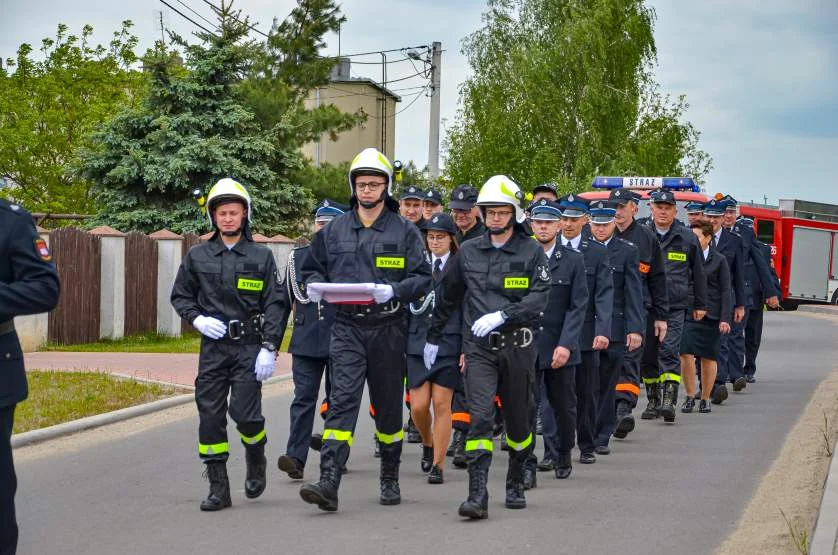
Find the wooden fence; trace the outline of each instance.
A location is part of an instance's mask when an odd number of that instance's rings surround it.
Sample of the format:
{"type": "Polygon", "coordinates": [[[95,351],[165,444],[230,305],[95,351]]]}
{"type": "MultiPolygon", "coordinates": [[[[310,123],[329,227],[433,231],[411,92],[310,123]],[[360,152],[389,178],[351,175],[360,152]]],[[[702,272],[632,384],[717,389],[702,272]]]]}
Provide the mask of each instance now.
{"type": "Polygon", "coordinates": [[[157,299],[158,247],[156,241],[143,234],[135,232],[125,235],[125,335],[133,335],[156,332],[157,326],[157,299]]]}
{"type": "MultiPolygon", "coordinates": [[[[191,233],[183,234],[182,251],[182,255],[185,257],[188,252],[192,247],[197,245],[202,242],[199,235],[191,233]]],[[[181,332],[185,333],[198,332],[192,327],[191,323],[181,320],[181,332]]]]}
{"type": "Polygon", "coordinates": [[[98,341],[100,329],[100,307],[101,243],[99,238],[71,226],[53,231],[50,235],[50,246],[61,283],[61,293],[58,305],[49,315],[48,334],[49,341],[61,344],[78,344],[98,341]]]}

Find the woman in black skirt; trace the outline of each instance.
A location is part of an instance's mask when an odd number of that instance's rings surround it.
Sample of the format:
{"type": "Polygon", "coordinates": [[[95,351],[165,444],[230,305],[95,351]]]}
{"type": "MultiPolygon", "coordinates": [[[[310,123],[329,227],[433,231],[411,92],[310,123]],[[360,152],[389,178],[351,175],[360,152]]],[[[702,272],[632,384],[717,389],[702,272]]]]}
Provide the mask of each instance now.
{"type": "Polygon", "coordinates": [[[732,314],[732,300],[730,272],[725,256],[710,248],[714,230],[709,222],[699,222],[690,226],[698,239],[704,254],[704,268],[707,279],[708,300],[706,316],[700,321],[686,320],[681,346],[682,379],[686,389],[686,398],[681,409],[685,414],[693,411],[696,386],[696,357],[701,357],[701,390],[699,412],[711,413],[710,396],[716,376],[721,334],[729,333],[732,314]]]}
{"type": "Polygon", "coordinates": [[[443,484],[443,469],[446,451],[452,430],[452,400],[455,389],[460,387],[461,353],[461,317],[455,314],[445,326],[436,361],[430,370],[425,367],[423,355],[427,332],[431,324],[433,308],[441,289],[438,285],[457,250],[456,236],[457,228],[449,214],[436,213],[422,225],[427,250],[430,254],[434,289],[427,294],[420,303],[411,303],[410,308],[411,315],[408,329],[407,376],[411,402],[411,416],[422,438],[422,454],[421,467],[423,472],[428,472],[428,482],[432,484],[443,484]],[[433,403],[433,418],[430,412],[433,403]]]}

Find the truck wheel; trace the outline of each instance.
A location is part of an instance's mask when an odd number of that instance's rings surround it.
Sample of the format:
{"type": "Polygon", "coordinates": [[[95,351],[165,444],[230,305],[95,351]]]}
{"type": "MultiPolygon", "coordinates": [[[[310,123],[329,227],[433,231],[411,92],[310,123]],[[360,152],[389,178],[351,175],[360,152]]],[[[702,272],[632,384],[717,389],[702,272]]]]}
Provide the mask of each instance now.
{"type": "Polygon", "coordinates": [[[831,304],[836,305],[838,305],[838,290],[836,290],[833,294],[831,301],[831,304]]]}

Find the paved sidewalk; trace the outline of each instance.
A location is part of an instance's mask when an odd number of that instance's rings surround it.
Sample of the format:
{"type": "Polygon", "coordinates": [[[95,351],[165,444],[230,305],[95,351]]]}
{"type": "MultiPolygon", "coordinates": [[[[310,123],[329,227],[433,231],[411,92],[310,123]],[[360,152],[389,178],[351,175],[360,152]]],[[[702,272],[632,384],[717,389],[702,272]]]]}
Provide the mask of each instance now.
{"type": "MultiPolygon", "coordinates": [[[[193,387],[198,365],[198,354],[147,353],[83,352],[65,352],[49,351],[24,353],[25,363],[28,370],[77,371],[96,371],[131,376],[138,379],[193,387]]],[[[279,353],[275,375],[281,376],[291,372],[291,355],[287,353],[279,353]]]]}

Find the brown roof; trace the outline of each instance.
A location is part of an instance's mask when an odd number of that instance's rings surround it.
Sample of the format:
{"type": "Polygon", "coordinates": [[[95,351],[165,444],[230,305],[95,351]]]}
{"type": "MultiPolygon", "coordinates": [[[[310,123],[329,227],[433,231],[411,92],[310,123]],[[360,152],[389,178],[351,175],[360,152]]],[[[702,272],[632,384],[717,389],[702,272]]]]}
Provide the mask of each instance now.
{"type": "Polygon", "coordinates": [[[89,231],[90,234],[96,235],[104,237],[124,237],[125,234],[115,229],[108,226],[99,226],[89,231]]]}
{"type": "Polygon", "coordinates": [[[157,231],[150,234],[148,238],[159,240],[167,240],[182,239],[182,236],[175,233],[167,229],[162,229],[157,231]]]}

